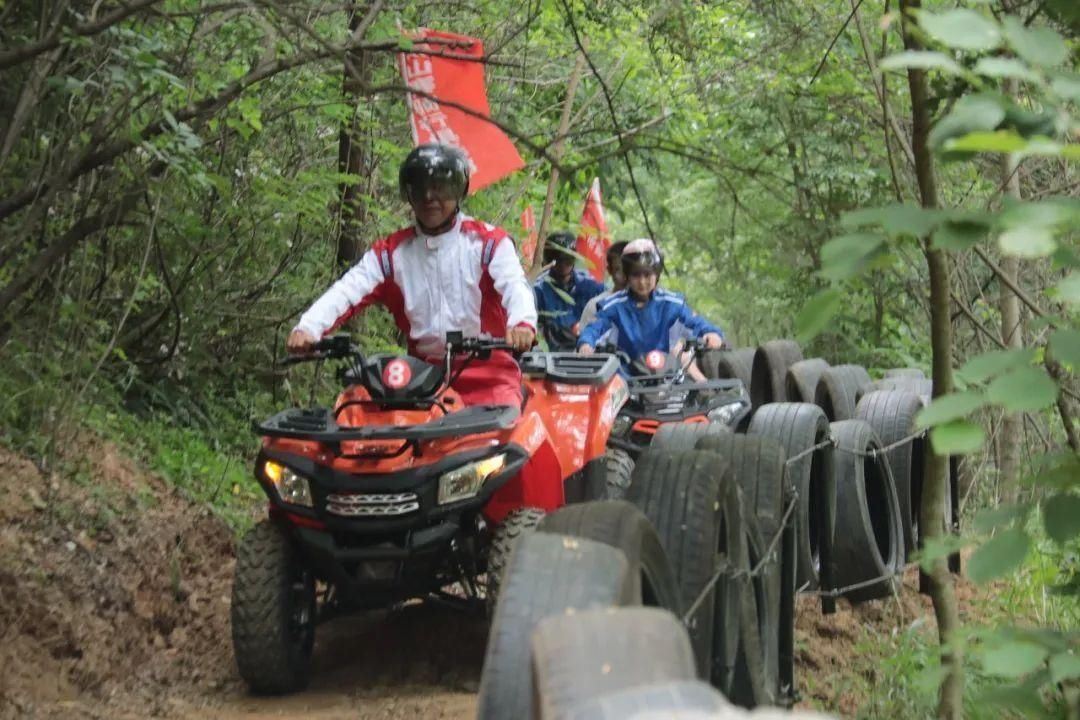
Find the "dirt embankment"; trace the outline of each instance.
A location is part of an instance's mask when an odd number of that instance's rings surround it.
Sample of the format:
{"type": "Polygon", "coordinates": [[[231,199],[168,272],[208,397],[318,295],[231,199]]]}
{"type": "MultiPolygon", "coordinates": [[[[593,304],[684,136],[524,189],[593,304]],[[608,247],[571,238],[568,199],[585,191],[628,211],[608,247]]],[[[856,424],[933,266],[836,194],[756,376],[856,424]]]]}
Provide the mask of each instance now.
{"type": "MultiPolygon", "coordinates": [[[[234,547],[232,531],[206,509],[191,503],[155,476],[142,471],[111,444],[94,441],[70,453],[63,473],[43,474],[25,458],[0,447],[0,615],[0,718],[208,718],[224,720],[288,717],[327,720],[342,718],[472,718],[486,635],[485,621],[435,607],[411,606],[388,616],[342,618],[320,628],[310,690],[288,698],[253,698],[246,693],[233,665],[228,614],[234,547]]],[[[851,671],[856,645],[868,630],[890,634],[929,614],[929,601],[918,594],[916,574],[910,571],[899,599],[851,608],[842,602],[836,616],[822,616],[814,598],[801,597],[797,627],[799,677],[808,701],[849,717],[861,703],[843,676],[851,671]]]]}

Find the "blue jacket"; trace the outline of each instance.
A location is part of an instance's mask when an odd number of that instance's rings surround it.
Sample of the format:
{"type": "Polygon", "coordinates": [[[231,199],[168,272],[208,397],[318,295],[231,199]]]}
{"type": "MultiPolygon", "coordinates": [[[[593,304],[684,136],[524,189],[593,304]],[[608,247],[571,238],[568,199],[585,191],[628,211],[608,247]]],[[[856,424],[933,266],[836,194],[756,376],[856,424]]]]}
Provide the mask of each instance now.
{"type": "Polygon", "coordinates": [[[720,329],[692,311],[682,294],[657,288],[643,307],[639,307],[626,289],[614,293],[600,302],[596,320],[583,330],[578,340],[578,345],[587,344],[594,347],[601,342],[613,342],[633,360],[653,350],[668,352],[676,341],[682,338],[700,338],[709,333],[716,333],[723,337],[720,329]]]}
{"type": "Polygon", "coordinates": [[[578,322],[588,301],[605,290],[604,286],[582,270],[575,269],[566,286],[560,284],[546,271],[539,276],[534,284],[534,288],[539,324],[550,350],[573,350],[576,342],[572,329],[578,322]]]}

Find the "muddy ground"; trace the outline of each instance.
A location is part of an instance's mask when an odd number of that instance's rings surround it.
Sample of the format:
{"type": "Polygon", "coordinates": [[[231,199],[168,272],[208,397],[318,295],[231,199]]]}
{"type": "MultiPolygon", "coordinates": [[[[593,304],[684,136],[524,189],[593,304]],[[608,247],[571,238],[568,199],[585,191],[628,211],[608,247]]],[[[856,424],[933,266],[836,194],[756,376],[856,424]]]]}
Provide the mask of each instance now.
{"type": "MultiPolygon", "coordinates": [[[[0,574],[0,718],[203,718],[225,720],[290,717],[309,720],[473,717],[486,635],[486,622],[444,609],[417,605],[387,616],[341,618],[320,627],[310,689],[288,698],[253,698],[244,689],[232,661],[228,617],[234,543],[231,530],[205,508],[191,503],[159,479],[141,469],[110,444],[94,440],[69,453],[63,472],[45,473],[17,454],[0,447],[0,574]]],[[[823,618],[813,598],[801,598],[797,631],[799,672],[822,677],[807,700],[844,716],[854,713],[860,704],[845,685],[824,680],[845,671],[860,634],[868,628],[890,633],[928,614],[929,602],[917,594],[915,574],[910,572],[899,600],[868,604],[823,618]]]]}

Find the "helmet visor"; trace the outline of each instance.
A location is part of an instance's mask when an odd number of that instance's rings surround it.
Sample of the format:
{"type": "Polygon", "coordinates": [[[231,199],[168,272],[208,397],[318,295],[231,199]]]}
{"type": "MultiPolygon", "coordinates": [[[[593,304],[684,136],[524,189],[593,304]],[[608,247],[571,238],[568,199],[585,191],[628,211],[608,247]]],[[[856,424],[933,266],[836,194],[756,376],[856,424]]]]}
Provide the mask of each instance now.
{"type": "Polygon", "coordinates": [[[414,167],[405,170],[403,176],[403,189],[409,202],[421,202],[431,195],[440,200],[460,200],[465,193],[467,180],[457,173],[452,172],[449,168],[414,167]]]}

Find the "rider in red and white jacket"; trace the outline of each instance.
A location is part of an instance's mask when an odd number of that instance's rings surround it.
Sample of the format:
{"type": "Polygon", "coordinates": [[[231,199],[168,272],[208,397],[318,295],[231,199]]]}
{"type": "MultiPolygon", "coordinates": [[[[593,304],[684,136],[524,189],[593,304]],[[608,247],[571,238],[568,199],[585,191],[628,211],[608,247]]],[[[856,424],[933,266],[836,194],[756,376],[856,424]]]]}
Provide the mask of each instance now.
{"type": "MultiPolygon", "coordinates": [[[[458,204],[468,191],[468,165],[461,153],[450,146],[431,144],[415,148],[402,164],[399,175],[402,196],[412,205],[417,223],[377,242],[364,256],[305,312],[287,340],[290,353],[310,352],[312,344],[376,301],[386,306],[407,338],[409,353],[433,363],[442,361],[447,331],[461,331],[465,337],[504,337],[515,349],[526,350],[534,343],[537,318],[534,296],[510,238],[504,230],[464,215],[458,204]]],[[[495,352],[489,360],[472,360],[453,385],[467,404],[521,404],[521,375],[517,364],[507,352],[495,352]]]]}

